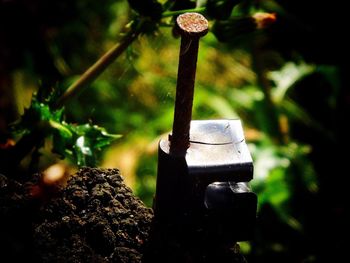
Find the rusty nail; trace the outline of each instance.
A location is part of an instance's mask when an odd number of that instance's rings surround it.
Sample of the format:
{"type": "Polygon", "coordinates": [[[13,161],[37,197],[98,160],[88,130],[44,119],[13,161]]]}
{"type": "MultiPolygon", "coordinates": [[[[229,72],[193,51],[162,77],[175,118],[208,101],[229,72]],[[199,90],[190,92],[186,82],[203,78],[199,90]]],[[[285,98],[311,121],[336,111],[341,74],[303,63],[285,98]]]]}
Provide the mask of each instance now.
{"type": "Polygon", "coordinates": [[[181,36],[181,42],[179,58],[176,93],[174,119],[172,134],[170,141],[170,153],[176,155],[185,155],[190,143],[190,137],[189,133],[192,114],[192,109],[194,90],[195,77],[197,60],[199,43],[199,38],[205,35],[208,31],[208,22],[202,14],[194,13],[184,13],[186,14],[179,15],[176,20],[176,27],[181,36]]]}

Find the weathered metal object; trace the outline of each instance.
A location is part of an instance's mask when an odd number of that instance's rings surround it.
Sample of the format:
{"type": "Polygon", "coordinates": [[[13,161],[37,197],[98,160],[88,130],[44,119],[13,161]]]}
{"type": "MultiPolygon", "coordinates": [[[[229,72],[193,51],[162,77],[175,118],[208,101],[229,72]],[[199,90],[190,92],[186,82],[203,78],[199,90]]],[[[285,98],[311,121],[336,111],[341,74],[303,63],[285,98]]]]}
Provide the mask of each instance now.
{"type": "Polygon", "coordinates": [[[199,38],[205,35],[208,31],[208,22],[201,14],[195,13],[186,13],[177,17],[176,22],[176,27],[181,36],[181,44],[180,49],[178,71],[176,93],[175,107],[173,127],[170,150],[173,154],[180,155],[184,155],[189,145],[189,133],[192,114],[192,108],[197,59],[199,43],[199,38]]]}
{"type": "Polygon", "coordinates": [[[162,226],[186,229],[194,232],[198,221],[208,235],[231,243],[237,241],[250,239],[253,234],[257,202],[257,197],[249,188],[249,182],[253,177],[253,162],[246,144],[240,120],[197,120],[191,121],[193,96],[199,37],[203,36],[208,30],[208,25],[204,17],[198,14],[189,13],[177,17],[177,26],[182,35],[175,107],[174,121],[172,134],[160,141],[158,152],[158,165],[157,184],[154,208],[157,221],[162,226]]]}

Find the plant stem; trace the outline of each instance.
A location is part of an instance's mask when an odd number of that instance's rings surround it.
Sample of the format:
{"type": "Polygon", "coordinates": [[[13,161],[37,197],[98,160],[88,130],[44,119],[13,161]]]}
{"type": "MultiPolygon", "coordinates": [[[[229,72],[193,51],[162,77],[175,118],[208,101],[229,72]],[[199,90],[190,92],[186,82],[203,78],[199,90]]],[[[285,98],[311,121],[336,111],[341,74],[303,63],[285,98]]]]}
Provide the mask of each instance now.
{"type": "MultiPolygon", "coordinates": [[[[142,31],[145,21],[144,19],[139,21],[139,25],[137,25],[135,30],[130,31],[122,40],[122,41],[114,46],[108,51],[98,60],[89,68],[83,73],[79,79],[69,86],[63,95],[59,98],[54,107],[59,108],[63,106],[69,99],[79,94],[87,85],[91,83],[117,58],[121,55],[138,36],[142,31]]],[[[183,10],[163,12],[162,18],[178,15],[189,12],[203,12],[207,9],[205,7],[196,8],[183,10]]]]}
{"type": "Polygon", "coordinates": [[[134,30],[130,30],[121,41],[121,42],[115,45],[109,50],[89,68],[81,75],[79,79],[69,86],[65,92],[58,100],[54,106],[58,108],[62,107],[69,99],[77,95],[82,92],[84,88],[91,83],[117,58],[121,55],[138,36],[142,31],[145,20],[141,20],[134,30]]]}
{"type": "Polygon", "coordinates": [[[204,7],[198,7],[200,8],[196,8],[183,10],[170,11],[164,12],[162,16],[163,18],[168,17],[179,15],[184,14],[182,13],[194,12],[201,13],[205,11],[207,9],[204,7]]]}
{"type": "MultiPolygon", "coordinates": [[[[108,51],[84,73],[82,75],[77,81],[75,81],[57,101],[53,107],[58,108],[62,107],[68,100],[82,92],[85,87],[96,79],[115,59],[119,57],[140,34],[146,21],[145,18],[139,21],[134,30],[129,31],[122,40],[108,51]]],[[[7,164],[4,169],[9,170],[14,167],[18,166],[22,159],[37,145],[44,139],[45,135],[42,129],[35,129],[29,133],[25,135],[17,142],[15,146],[4,158],[7,164]]]]}

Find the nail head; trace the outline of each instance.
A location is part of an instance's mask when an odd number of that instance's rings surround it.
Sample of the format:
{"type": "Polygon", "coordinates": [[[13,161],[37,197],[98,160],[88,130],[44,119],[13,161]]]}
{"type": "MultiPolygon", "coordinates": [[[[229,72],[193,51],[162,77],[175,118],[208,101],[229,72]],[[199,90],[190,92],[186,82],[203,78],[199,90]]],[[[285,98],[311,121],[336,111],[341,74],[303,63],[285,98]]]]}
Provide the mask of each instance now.
{"type": "Polygon", "coordinates": [[[208,22],[206,18],[202,15],[198,13],[185,13],[183,14],[178,16],[176,20],[177,24],[177,26],[181,35],[194,36],[202,37],[203,36],[208,32],[208,22]]]}

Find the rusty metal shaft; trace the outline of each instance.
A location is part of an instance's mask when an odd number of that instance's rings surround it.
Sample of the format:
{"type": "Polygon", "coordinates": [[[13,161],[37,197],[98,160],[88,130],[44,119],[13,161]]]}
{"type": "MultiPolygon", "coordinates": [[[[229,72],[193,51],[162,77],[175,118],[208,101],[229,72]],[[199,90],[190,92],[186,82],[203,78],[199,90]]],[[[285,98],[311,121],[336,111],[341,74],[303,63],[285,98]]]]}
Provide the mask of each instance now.
{"type": "Polygon", "coordinates": [[[199,43],[199,38],[205,35],[208,31],[208,21],[201,15],[197,13],[186,13],[177,17],[176,23],[177,29],[181,36],[181,42],[179,58],[176,93],[174,119],[172,134],[170,141],[170,154],[184,156],[189,146],[190,134],[190,126],[192,115],[192,110],[194,91],[195,77],[199,43]]]}

